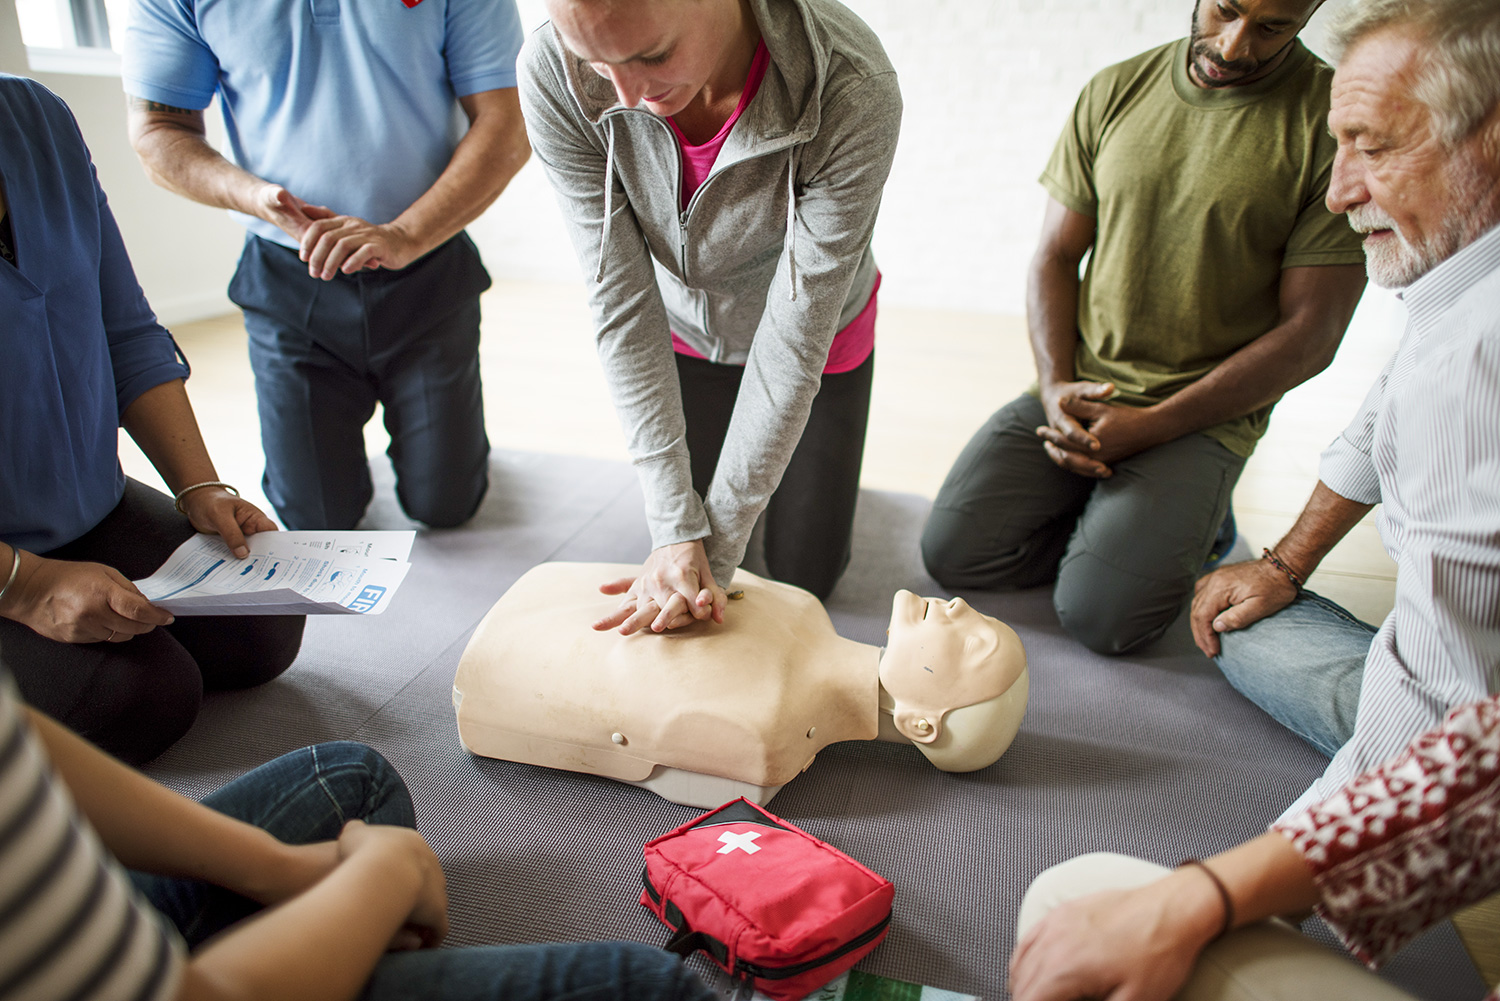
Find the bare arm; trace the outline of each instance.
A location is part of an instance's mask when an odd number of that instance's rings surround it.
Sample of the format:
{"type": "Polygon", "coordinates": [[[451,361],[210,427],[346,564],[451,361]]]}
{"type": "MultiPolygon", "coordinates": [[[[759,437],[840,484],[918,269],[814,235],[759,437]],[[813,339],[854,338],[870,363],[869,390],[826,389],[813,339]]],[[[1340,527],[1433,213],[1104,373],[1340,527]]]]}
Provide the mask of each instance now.
{"type": "Polygon", "coordinates": [[[112,854],[126,867],[162,875],[204,880],[265,903],[275,902],[310,885],[332,868],[337,852],[329,847],[320,863],[314,854],[282,844],[265,831],[229,817],[170,790],[120,762],[39,712],[27,709],[27,717],[81,814],[88,820],[112,854]]]}
{"type": "MultiPolygon", "coordinates": [[[[174,495],[187,487],[219,479],[204,443],[182,381],[172,380],[145,392],[126,409],[121,423],[152,463],[174,495]]],[[[275,530],[276,526],[259,508],[219,487],[204,487],[185,494],[180,504],[197,530],[220,535],[237,557],[249,554],[243,537],[262,531],[275,530]]]]}
{"type": "Polygon", "coordinates": [[[192,956],[179,996],[186,999],[211,998],[304,999],[326,1001],[355,997],[389,944],[409,925],[423,944],[437,944],[446,929],[446,900],[441,869],[418,833],[403,827],[369,827],[355,820],[346,826],[338,841],[302,846],[286,846],[267,833],[176,794],[116,761],[46,717],[29,710],[28,717],[72,798],[113,854],[126,866],[169,875],[202,879],[275,907],[233,927],[192,956]]]}
{"type": "MultiPolygon", "coordinates": [[[[1066,1001],[1086,997],[1130,998],[1134,1001],[1167,1001],[1185,982],[1202,950],[1224,925],[1224,904],[1208,876],[1194,867],[1185,867],[1141,888],[1090,895],[1058,906],[1022,937],[1011,960],[1010,983],[1016,1001],[1066,1001]]],[[[1319,898],[1304,859],[1283,835],[1270,832],[1205,861],[1231,896],[1235,928],[1273,916],[1306,912],[1319,898]]]]}
{"type": "Polygon", "coordinates": [[[1027,288],[1027,316],[1029,336],[1038,374],[1041,401],[1051,428],[1078,453],[1079,463],[1088,462],[1083,453],[1098,449],[1098,441],[1063,405],[1074,398],[1104,399],[1113,388],[1103,384],[1076,381],[1075,358],[1079,338],[1078,313],[1081,282],[1079,275],[1080,263],[1093,244],[1097,233],[1096,219],[1071,210],[1049,197],[1040,240],[1029,269],[1027,288]]]}
{"type": "Polygon", "coordinates": [[[204,111],[178,108],[131,96],[127,97],[129,139],[149,178],[156,184],[189,199],[215,207],[233,210],[269,221],[298,240],[313,219],[332,215],[327,209],[309,205],[280,186],[261,179],[227,160],[207,142],[204,111]]]}
{"type": "MultiPolygon", "coordinates": [[[[1102,446],[1085,460],[1106,465],[1152,446],[1219,424],[1273,403],[1288,390],[1317,374],[1331,362],[1365,286],[1364,269],[1357,265],[1288,268],[1281,273],[1278,324],[1228,357],[1208,374],[1158,404],[1141,408],[1091,401],[1070,407],[1100,441],[1102,446]]],[[[1069,449],[1071,442],[1043,434],[1056,449],[1069,449]]]]}
{"type": "Polygon", "coordinates": [[[251,174],[225,159],[207,143],[203,112],[172,107],[134,97],[130,98],[130,133],[132,144],[152,181],[172,191],[207,205],[239,211],[269,221],[299,241],[301,258],[309,263],[309,274],[327,279],[339,271],[351,273],[365,267],[402,268],[456,234],[494,201],[530,155],[515,87],[477,93],[458,99],[471,124],[442,174],[409,208],[387,224],[376,224],[308,203],[277,185],[251,174]]]}
{"type": "Polygon", "coordinates": [[[1286,392],[1323,371],[1332,360],[1367,283],[1363,264],[1287,268],[1282,272],[1279,293],[1279,316],[1277,325],[1225,359],[1208,374],[1152,408],[1160,416],[1166,441],[1224,422],[1273,403],[1286,392]]]}
{"type": "Polygon", "coordinates": [[[492,204],[531,155],[516,87],[481,92],[458,99],[471,124],[442,174],[427,191],[395,219],[381,226],[348,215],[314,221],[301,235],[301,254],[313,275],[328,279],[341,270],[348,274],[365,267],[403,268],[457,234],[492,204]]]}
{"type": "MultiPolygon", "coordinates": [[[[1219,633],[1242,629],[1282,609],[1296,598],[1297,589],[1283,572],[1264,559],[1223,567],[1198,580],[1190,615],[1195,644],[1209,657],[1220,653],[1219,633]]],[[[1305,582],[1327,554],[1373,506],[1347,500],[1319,481],[1301,515],[1275,548],[1276,556],[1305,582]]]]}

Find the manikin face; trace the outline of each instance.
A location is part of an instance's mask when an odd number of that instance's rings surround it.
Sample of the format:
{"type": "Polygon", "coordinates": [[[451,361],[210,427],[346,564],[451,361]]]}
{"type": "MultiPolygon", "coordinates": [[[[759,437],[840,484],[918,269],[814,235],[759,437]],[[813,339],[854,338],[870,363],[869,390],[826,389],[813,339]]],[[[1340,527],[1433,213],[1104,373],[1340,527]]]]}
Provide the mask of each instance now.
{"type": "Polygon", "coordinates": [[[902,589],[896,595],[883,665],[905,660],[917,660],[946,664],[973,664],[982,662],[996,648],[996,628],[998,621],[974,609],[959,597],[946,601],[934,598],[924,598],[902,589]]]}
{"type": "Polygon", "coordinates": [[[1345,54],[1333,81],[1329,129],[1339,143],[1326,202],[1330,211],[1347,213],[1351,227],[1366,235],[1364,242],[1368,275],[1375,284],[1389,288],[1406,287],[1484,232],[1494,218],[1499,194],[1482,144],[1487,131],[1494,133],[1494,119],[1457,148],[1447,148],[1437,134],[1430,110],[1412,95],[1418,72],[1420,43],[1394,28],[1362,39],[1345,54]]]}
{"type": "Polygon", "coordinates": [[[1297,34],[1323,0],[1197,0],[1192,20],[1190,52],[1190,76],[1194,83],[1204,88],[1218,88],[1248,83],[1266,76],[1282,63],[1297,34]]]}
{"type": "MultiPolygon", "coordinates": [[[[880,663],[880,679],[897,704],[896,722],[901,723],[903,705],[920,715],[919,709],[957,708],[992,698],[1009,688],[1024,666],[1024,656],[1013,631],[999,621],[972,608],[959,597],[948,601],[924,598],[903,590],[896,593],[886,649],[880,663]]],[[[938,721],[928,718],[929,726],[909,735],[918,740],[929,738],[938,721]]]]}
{"type": "Polygon", "coordinates": [[[975,610],[960,598],[947,601],[920,597],[903,590],[895,595],[887,646],[880,661],[879,678],[892,703],[889,710],[896,729],[943,771],[969,771],[995,762],[1010,744],[1021,723],[1027,702],[1026,657],[1020,640],[1008,626],[975,610]]]}
{"type": "Polygon", "coordinates": [[[627,107],[641,106],[666,118],[682,111],[708,84],[734,42],[739,0],[547,0],[547,10],[566,47],[613,84],[620,102],[627,107]]]}

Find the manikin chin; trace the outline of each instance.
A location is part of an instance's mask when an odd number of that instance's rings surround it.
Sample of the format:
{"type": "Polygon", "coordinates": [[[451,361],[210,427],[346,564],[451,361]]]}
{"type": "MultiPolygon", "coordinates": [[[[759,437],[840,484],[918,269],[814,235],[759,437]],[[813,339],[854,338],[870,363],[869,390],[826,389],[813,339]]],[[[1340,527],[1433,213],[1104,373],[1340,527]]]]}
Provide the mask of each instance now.
{"type": "Polygon", "coordinates": [[[595,774],[646,787],[674,802],[709,808],[741,795],[763,804],[812,762],[820,750],[837,741],[877,739],[911,743],[939,769],[958,773],[987,767],[1011,745],[1026,709],[1028,686],[1025,652],[1013,629],[962,602],[921,598],[905,590],[896,593],[885,649],[841,638],[818,600],[803,590],[738,571],[733,585],[744,597],[729,604],[723,625],[705,621],[663,634],[596,632],[589,625],[612,611],[619,599],[597,593],[598,583],[639,572],[639,566],[553,563],[536,566],[513,585],[483,619],[460,660],[453,691],[460,740],[477,755],[595,774]]]}

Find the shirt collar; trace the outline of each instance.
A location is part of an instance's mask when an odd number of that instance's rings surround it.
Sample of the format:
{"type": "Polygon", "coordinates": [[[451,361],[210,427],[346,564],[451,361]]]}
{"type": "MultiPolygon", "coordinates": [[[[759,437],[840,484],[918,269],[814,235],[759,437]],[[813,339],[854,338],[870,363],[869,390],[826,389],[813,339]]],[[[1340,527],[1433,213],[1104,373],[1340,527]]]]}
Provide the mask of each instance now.
{"type": "Polygon", "coordinates": [[[1414,331],[1427,333],[1441,318],[1469,289],[1488,275],[1500,269],[1500,225],[1497,225],[1421,277],[1403,292],[1402,298],[1409,311],[1410,322],[1414,331]]]}

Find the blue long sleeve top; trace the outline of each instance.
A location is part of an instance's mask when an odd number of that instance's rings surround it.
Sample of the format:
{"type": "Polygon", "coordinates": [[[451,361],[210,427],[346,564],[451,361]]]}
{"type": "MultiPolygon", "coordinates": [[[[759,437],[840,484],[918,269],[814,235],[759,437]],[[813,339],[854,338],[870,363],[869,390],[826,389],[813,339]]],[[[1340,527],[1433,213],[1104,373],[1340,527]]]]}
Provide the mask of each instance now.
{"type": "Polygon", "coordinates": [[[122,497],[124,477],[118,458],[119,417],[144,391],[189,374],[169,333],[157,322],[138,283],[78,126],[64,102],[37,82],[0,73],[0,176],[15,243],[15,265],[0,260],[0,540],[41,553],[76,539],[100,522],[122,497]]]}

